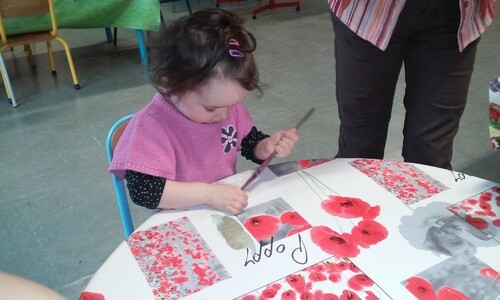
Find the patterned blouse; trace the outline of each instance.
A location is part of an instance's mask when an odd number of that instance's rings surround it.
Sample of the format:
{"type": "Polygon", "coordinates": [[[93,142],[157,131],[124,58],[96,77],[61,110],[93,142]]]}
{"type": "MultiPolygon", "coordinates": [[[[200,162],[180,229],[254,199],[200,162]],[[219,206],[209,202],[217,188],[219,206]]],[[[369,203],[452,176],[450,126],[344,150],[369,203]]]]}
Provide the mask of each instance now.
{"type": "MultiPolygon", "coordinates": [[[[333,13],[356,34],[382,50],[386,49],[400,14],[407,0],[328,0],[329,5],[333,13]]],[[[461,21],[457,35],[459,51],[463,51],[468,44],[480,37],[480,36],[492,22],[493,18],[493,10],[496,0],[459,0],[461,15],[461,21]]]]}

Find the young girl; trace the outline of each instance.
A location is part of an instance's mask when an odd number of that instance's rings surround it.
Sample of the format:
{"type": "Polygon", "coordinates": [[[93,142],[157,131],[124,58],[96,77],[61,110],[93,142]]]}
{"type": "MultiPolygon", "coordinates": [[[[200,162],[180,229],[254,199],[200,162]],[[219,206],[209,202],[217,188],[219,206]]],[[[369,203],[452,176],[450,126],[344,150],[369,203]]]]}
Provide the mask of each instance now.
{"type": "Polygon", "coordinates": [[[149,208],[176,208],[207,204],[218,210],[236,214],[247,206],[248,195],[238,187],[232,185],[212,183],[236,172],[237,151],[246,158],[259,164],[275,150],[278,157],[288,156],[298,138],[295,128],[284,131],[279,131],[269,136],[262,133],[253,126],[252,119],[242,102],[251,90],[263,93],[258,80],[258,73],[252,54],[256,47],[255,37],[243,28],[243,20],[233,13],[219,9],[204,9],[174,21],[162,34],[156,47],[152,79],[158,91],[148,105],[133,116],[114,150],[114,156],[109,170],[118,176],[125,177],[130,196],[134,203],[149,208]]]}

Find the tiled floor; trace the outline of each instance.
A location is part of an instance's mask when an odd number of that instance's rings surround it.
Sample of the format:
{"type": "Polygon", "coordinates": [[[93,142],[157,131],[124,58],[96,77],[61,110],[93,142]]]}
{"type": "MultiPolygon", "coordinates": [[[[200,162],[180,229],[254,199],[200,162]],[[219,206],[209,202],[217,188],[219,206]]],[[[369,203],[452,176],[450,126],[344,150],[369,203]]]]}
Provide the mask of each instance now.
{"type": "MultiPolygon", "coordinates": [[[[103,29],[82,30],[61,30],[71,46],[82,90],[74,91],[64,54],[60,49],[55,55],[58,68],[58,78],[51,77],[43,45],[37,45],[37,67],[35,73],[28,67],[23,51],[19,49],[4,54],[14,90],[20,106],[13,109],[6,100],[4,90],[0,88],[0,234],[0,269],[32,279],[60,291],[70,299],[76,299],[93,273],[123,239],[110,176],[106,170],[107,162],[104,146],[107,131],[116,119],[136,111],[149,101],[154,91],[148,81],[148,71],[140,65],[134,30],[119,29],[118,48],[106,43],[103,29]]],[[[301,139],[290,159],[324,157],[332,157],[336,152],[338,121],[334,92],[334,62],[332,56],[333,36],[326,0],[302,0],[301,10],[285,9],[265,12],[252,21],[249,11],[260,4],[253,1],[243,4],[226,4],[221,7],[240,13],[248,18],[248,27],[258,39],[257,58],[262,80],[269,85],[262,99],[250,97],[246,103],[260,129],[269,131],[292,126],[312,105],[319,110],[301,131],[301,139]]],[[[455,141],[454,169],[500,183],[500,153],[490,150],[487,126],[487,86],[490,80],[500,75],[500,22],[496,21],[482,38],[469,94],[469,103],[462,119],[460,131],[455,141]]],[[[403,109],[401,97],[404,87],[402,74],[398,89],[386,152],[386,158],[400,160],[403,109]]],[[[179,17],[186,12],[174,12],[169,4],[162,6],[167,21],[179,17]]],[[[136,225],[149,215],[144,209],[132,207],[136,225]]],[[[251,163],[240,161],[239,170],[253,167],[251,163]]],[[[195,7],[207,7],[212,3],[192,1],[195,7]]]]}

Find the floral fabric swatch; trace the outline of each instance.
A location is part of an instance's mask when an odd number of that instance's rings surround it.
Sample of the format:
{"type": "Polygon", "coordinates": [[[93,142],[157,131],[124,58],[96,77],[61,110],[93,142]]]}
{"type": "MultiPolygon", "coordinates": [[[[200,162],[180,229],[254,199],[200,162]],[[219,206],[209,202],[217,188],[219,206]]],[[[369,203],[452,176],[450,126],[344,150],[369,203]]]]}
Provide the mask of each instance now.
{"type": "Polygon", "coordinates": [[[350,162],[351,165],[369,177],[399,199],[406,205],[410,205],[430,197],[448,189],[446,186],[420,170],[412,165],[407,163],[402,162],[368,159],[357,159],[350,162]]]}
{"type": "Polygon", "coordinates": [[[127,241],[131,251],[139,265],[157,299],[178,299],[201,290],[216,283],[231,277],[186,216],[148,229],[132,233],[127,241]]]}
{"type": "Polygon", "coordinates": [[[448,208],[451,212],[464,219],[468,223],[481,231],[491,238],[498,238],[500,235],[500,185],[498,185],[473,197],[458,203],[448,208]]]}
{"type": "Polygon", "coordinates": [[[353,263],[348,260],[342,260],[330,258],[288,276],[259,289],[242,296],[236,299],[243,300],[274,299],[290,300],[301,299],[365,299],[372,300],[379,299],[382,291],[378,289],[372,280],[358,269],[353,263]]]}

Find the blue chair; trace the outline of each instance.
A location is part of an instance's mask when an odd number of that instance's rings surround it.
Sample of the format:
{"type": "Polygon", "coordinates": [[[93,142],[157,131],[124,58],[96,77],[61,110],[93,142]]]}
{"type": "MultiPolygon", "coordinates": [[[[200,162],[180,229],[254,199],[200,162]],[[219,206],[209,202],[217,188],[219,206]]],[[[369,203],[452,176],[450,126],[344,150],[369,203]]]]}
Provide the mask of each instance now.
{"type": "MultiPolygon", "coordinates": [[[[128,201],[124,180],[125,179],[120,178],[113,174],[112,173],[112,178],[114,187],[119,210],[123,229],[125,238],[127,238],[134,230],[134,228],[130,211],[128,201]]],[[[118,120],[111,128],[107,136],[106,143],[106,149],[109,162],[111,162],[113,157],[113,152],[116,145],[127,125],[132,116],[133,115],[129,115],[118,120]]]]}

